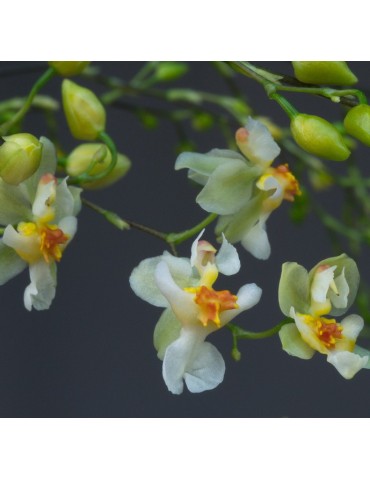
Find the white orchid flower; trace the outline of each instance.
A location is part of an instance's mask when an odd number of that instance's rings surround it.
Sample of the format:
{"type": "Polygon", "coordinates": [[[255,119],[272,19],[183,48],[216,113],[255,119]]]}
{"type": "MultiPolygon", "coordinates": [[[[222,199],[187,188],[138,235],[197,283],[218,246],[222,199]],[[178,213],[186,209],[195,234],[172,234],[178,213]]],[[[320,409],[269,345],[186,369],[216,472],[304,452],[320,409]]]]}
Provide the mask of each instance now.
{"type": "Polygon", "coordinates": [[[205,340],[208,335],[227,324],[238,314],[254,306],[259,301],[262,291],[256,284],[244,285],[235,296],[227,290],[217,291],[212,288],[220,272],[229,275],[236,273],[241,266],[236,250],[224,237],[222,246],[217,255],[213,246],[205,241],[199,240],[200,236],[193,242],[191,259],[177,258],[165,252],[161,257],[144,260],[134,270],[130,278],[130,285],[138,296],[157,306],[167,307],[155,329],[154,340],[159,356],[163,361],[162,371],[164,380],[169,390],[176,395],[183,392],[184,381],[190,392],[196,393],[213,389],[223,381],[225,370],[225,365],[222,355],[214,346],[205,340]]]}
{"type": "Polygon", "coordinates": [[[10,186],[0,180],[0,223],[5,226],[3,237],[0,241],[0,286],[22,271],[28,266],[31,282],[24,292],[24,305],[29,311],[33,307],[38,310],[43,310],[49,308],[55,295],[56,285],[56,262],[60,261],[64,250],[75,234],[77,227],[77,221],[76,216],[81,206],[79,197],[80,189],[73,187],[68,187],[65,179],[59,185],[54,175],[56,168],[56,156],[53,144],[45,138],[41,138],[42,150],[42,156],[39,168],[30,178],[16,186],[10,186]]]}
{"type": "Polygon", "coordinates": [[[206,154],[188,153],[182,153],[178,158],[175,165],[176,170],[184,168],[189,168],[189,178],[203,186],[196,200],[199,205],[205,210],[220,215],[216,228],[216,234],[220,236],[223,232],[232,243],[241,242],[244,247],[257,258],[265,260],[269,257],[271,250],[266,231],[266,222],[272,211],[279,207],[284,199],[293,201],[295,196],[300,194],[298,182],[290,171],[288,166],[271,167],[272,162],[280,154],[280,148],[274,140],[266,126],[256,120],[249,118],[245,127],[239,129],[236,133],[236,141],[240,150],[245,156],[230,150],[221,150],[215,149],[206,154]]]}
{"type": "Polygon", "coordinates": [[[337,322],[333,317],[345,313],[352,304],[357,292],[359,281],[359,275],[356,263],[345,255],[324,260],[314,267],[309,273],[302,267],[295,263],[284,264],[279,287],[279,302],[283,313],[292,318],[295,323],[284,325],[279,333],[283,348],[289,354],[304,359],[309,359],[317,352],[327,355],[327,361],[332,364],[345,379],[351,379],[361,368],[370,368],[370,352],[356,346],[356,340],[364,325],[363,319],[358,315],[348,315],[341,322],[337,322]]]}

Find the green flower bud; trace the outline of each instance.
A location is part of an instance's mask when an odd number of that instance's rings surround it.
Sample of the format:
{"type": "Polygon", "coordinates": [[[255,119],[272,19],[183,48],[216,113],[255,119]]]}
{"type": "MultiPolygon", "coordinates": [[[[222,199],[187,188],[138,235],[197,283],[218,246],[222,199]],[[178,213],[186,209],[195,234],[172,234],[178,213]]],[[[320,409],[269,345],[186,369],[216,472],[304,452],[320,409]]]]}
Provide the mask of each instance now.
{"type": "Polygon", "coordinates": [[[49,66],[54,68],[55,71],[60,75],[66,77],[77,75],[81,73],[87,66],[91,62],[87,61],[49,61],[49,66]]]}
{"type": "Polygon", "coordinates": [[[315,84],[336,85],[354,85],[358,80],[357,78],[349,68],[346,62],[340,61],[302,61],[300,62],[292,62],[296,78],[302,82],[315,84]]]}
{"type": "Polygon", "coordinates": [[[344,126],[347,132],[359,140],[365,145],[370,146],[370,106],[366,104],[361,104],[363,105],[358,105],[351,109],[347,114],[344,120],[344,126]]]}
{"type": "Polygon", "coordinates": [[[38,168],[41,160],[42,146],[38,139],[31,134],[23,133],[2,137],[5,142],[0,148],[0,177],[7,183],[13,185],[17,185],[31,176],[38,168]]]}
{"type": "MultiPolygon", "coordinates": [[[[96,143],[91,144],[82,144],[75,148],[67,158],[66,169],[68,175],[77,176],[82,174],[89,170],[92,164],[95,164],[89,174],[93,176],[98,174],[108,167],[111,161],[111,154],[105,145],[96,143]]],[[[113,170],[108,175],[103,178],[81,184],[82,187],[86,189],[98,189],[106,187],[113,184],[121,178],[126,175],[131,166],[131,162],[124,154],[117,154],[117,162],[113,170]]]]}
{"type": "Polygon", "coordinates": [[[95,140],[101,132],[105,131],[106,115],[104,107],[94,93],[90,90],[80,86],[69,80],[64,80],[62,84],[62,98],[65,115],[72,134],[75,138],[82,140],[95,140]]]}
{"type": "Polygon", "coordinates": [[[333,125],[321,117],[305,114],[297,114],[291,122],[291,131],[294,139],[299,146],[306,151],[313,154],[330,160],[343,161],[347,159],[351,153],[345,144],[344,139],[333,125]]]}
{"type": "Polygon", "coordinates": [[[184,63],[176,62],[159,62],[156,68],[155,76],[157,80],[163,82],[172,81],[182,77],[182,76],[186,74],[188,70],[188,66],[184,63]]]}

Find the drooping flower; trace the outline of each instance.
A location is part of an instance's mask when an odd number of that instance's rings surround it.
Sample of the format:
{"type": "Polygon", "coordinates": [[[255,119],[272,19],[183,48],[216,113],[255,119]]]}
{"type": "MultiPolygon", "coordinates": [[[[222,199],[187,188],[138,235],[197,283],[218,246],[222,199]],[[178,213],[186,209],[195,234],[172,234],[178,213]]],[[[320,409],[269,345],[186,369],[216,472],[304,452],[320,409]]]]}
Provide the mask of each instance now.
{"type": "Polygon", "coordinates": [[[223,242],[219,252],[209,243],[203,240],[199,240],[200,236],[192,244],[191,258],[177,258],[166,252],[161,256],[144,260],[133,271],[130,278],[131,287],[139,297],[154,305],[165,309],[155,329],[154,336],[154,344],[163,363],[162,371],[164,380],[169,390],[176,395],[182,393],[184,381],[190,392],[197,393],[214,388],[223,381],[225,370],[225,364],[222,356],[215,346],[205,340],[209,334],[216,331],[231,321],[235,316],[257,304],[263,291],[255,284],[243,285],[235,296],[227,290],[215,290],[213,286],[219,274],[232,275],[240,270],[240,262],[236,250],[223,236],[223,242]]]}
{"type": "Polygon", "coordinates": [[[300,194],[298,182],[286,164],[275,167],[271,167],[272,161],[280,154],[280,149],[265,125],[258,121],[249,118],[245,128],[240,128],[236,133],[236,141],[242,154],[229,150],[214,149],[205,154],[192,153],[188,152],[181,154],[176,161],[175,169],[189,168],[189,179],[203,186],[195,201],[205,210],[220,215],[216,228],[216,233],[219,237],[223,232],[231,243],[241,242],[244,247],[258,259],[268,259],[271,249],[266,231],[266,222],[272,211],[279,207],[284,200],[293,201],[295,196],[300,194]]]}
{"type": "Polygon", "coordinates": [[[29,311],[33,307],[38,310],[48,309],[55,295],[56,285],[56,263],[60,261],[64,250],[75,234],[77,227],[77,221],[76,216],[81,206],[79,197],[80,189],[67,186],[66,179],[59,183],[54,175],[56,168],[56,156],[53,144],[47,138],[41,138],[42,150],[42,156],[39,168],[30,178],[16,186],[11,186],[0,180],[0,224],[5,226],[3,237],[0,241],[0,286],[21,272],[28,266],[31,282],[25,290],[24,295],[24,305],[29,311]]]}
{"type": "Polygon", "coordinates": [[[289,354],[304,359],[310,359],[317,352],[327,355],[327,361],[333,365],[344,378],[351,379],[361,368],[370,368],[370,353],[356,346],[356,340],[364,325],[363,319],[358,315],[348,315],[339,323],[333,317],[345,314],[352,304],[356,296],[359,283],[359,274],[356,263],[344,254],[343,255],[323,260],[309,272],[297,263],[289,262],[284,264],[279,286],[279,302],[282,313],[294,319],[295,323],[284,325],[279,333],[283,348],[289,354]]]}

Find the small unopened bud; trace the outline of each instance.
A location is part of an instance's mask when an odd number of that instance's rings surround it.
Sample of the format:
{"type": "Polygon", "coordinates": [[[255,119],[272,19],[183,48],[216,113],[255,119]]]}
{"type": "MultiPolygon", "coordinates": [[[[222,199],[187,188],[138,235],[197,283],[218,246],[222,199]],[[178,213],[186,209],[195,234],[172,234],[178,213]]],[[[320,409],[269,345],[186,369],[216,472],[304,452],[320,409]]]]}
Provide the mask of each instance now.
{"type": "MultiPolygon", "coordinates": [[[[111,154],[104,144],[93,143],[91,144],[82,144],[75,148],[67,158],[66,169],[69,176],[78,176],[86,172],[91,176],[97,175],[107,169],[111,161],[111,154]]],[[[126,175],[131,166],[131,162],[124,154],[117,154],[117,162],[114,168],[108,175],[103,178],[83,183],[80,185],[86,189],[100,189],[111,185],[126,175]]]]}
{"type": "Polygon", "coordinates": [[[155,75],[156,79],[163,82],[176,80],[186,74],[188,70],[188,66],[184,63],[176,62],[159,62],[156,68],[155,75]]]}
{"type": "Polygon", "coordinates": [[[49,66],[53,67],[56,72],[60,75],[66,77],[74,76],[79,74],[89,65],[90,61],[49,61],[49,66]]]}
{"type": "Polygon", "coordinates": [[[80,86],[69,80],[65,79],[62,84],[62,98],[65,115],[72,134],[75,138],[82,140],[95,140],[101,132],[105,131],[106,115],[104,107],[94,93],[90,90],[80,86]]]}
{"type": "Polygon", "coordinates": [[[342,61],[298,61],[292,62],[296,78],[301,81],[307,83],[326,85],[354,85],[358,80],[357,78],[349,68],[346,62],[342,61]]]}
{"type": "Polygon", "coordinates": [[[347,132],[354,137],[361,141],[364,145],[370,146],[370,106],[366,104],[361,104],[363,105],[358,105],[351,109],[347,114],[344,120],[344,126],[347,132]]]}
{"type": "Polygon", "coordinates": [[[347,159],[351,153],[345,144],[343,137],[333,125],[321,117],[304,114],[298,114],[293,119],[291,123],[291,132],[297,144],[304,150],[317,156],[331,160],[339,161],[343,161],[347,159]]]}
{"type": "Polygon", "coordinates": [[[31,134],[23,133],[2,137],[5,142],[0,148],[0,177],[7,183],[13,185],[17,185],[31,176],[38,168],[41,160],[42,146],[38,139],[31,134]]]}

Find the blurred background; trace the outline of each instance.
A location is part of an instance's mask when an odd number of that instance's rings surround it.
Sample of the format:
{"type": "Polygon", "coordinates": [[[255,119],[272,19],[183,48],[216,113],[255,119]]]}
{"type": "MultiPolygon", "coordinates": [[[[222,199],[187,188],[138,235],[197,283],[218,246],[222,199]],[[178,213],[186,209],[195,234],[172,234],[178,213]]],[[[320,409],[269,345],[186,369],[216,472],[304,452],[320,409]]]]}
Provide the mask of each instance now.
{"type": "MultiPolygon", "coordinates": [[[[179,397],[168,392],[161,375],[162,362],[157,359],[152,340],[153,330],[162,311],[135,297],[127,281],[132,270],[142,259],[159,255],[167,248],[165,242],[133,229],[121,232],[96,213],[84,207],[79,216],[78,234],[68,248],[59,266],[57,295],[49,311],[28,313],[23,306],[23,292],[29,281],[26,271],[0,288],[1,311],[0,324],[0,417],[367,417],[370,412],[370,371],[362,370],[350,381],[344,380],[322,355],[316,354],[310,362],[294,358],[282,351],[278,336],[264,340],[240,341],[241,361],[236,363],[230,356],[232,341],[230,332],[224,329],[209,338],[223,354],[226,364],[224,383],[212,391],[194,395],[186,391],[179,397]]],[[[106,190],[84,193],[86,198],[131,220],[168,232],[182,231],[202,220],[206,215],[195,202],[197,191],[189,182],[185,171],[175,172],[173,168],[179,149],[178,133],[171,122],[163,118],[155,128],[144,129],[142,120],[127,107],[108,109],[107,131],[114,139],[119,150],[132,160],[132,170],[123,180],[106,190]]],[[[264,290],[258,306],[237,317],[237,323],[248,330],[260,331],[271,327],[283,319],[276,297],[282,262],[295,261],[310,269],[320,260],[334,255],[331,239],[312,211],[301,224],[291,223],[290,206],[286,201],[269,219],[267,227],[273,254],[268,261],[258,261],[242,248],[237,246],[243,265],[238,275],[217,281],[217,288],[235,291],[244,283],[255,282],[264,290]]],[[[0,64],[0,101],[16,96],[25,96],[47,64],[22,62],[19,67],[28,73],[9,74],[14,65],[7,63],[0,64]]],[[[228,86],[211,63],[189,61],[190,70],[175,86],[229,95],[228,86]]],[[[261,86],[241,76],[236,81],[257,114],[269,117],[282,126],[288,126],[289,120],[277,104],[269,100],[261,86]]],[[[329,120],[339,119],[341,107],[325,99],[296,94],[289,97],[302,112],[320,115],[329,120]]],[[[198,133],[185,124],[185,130],[200,153],[214,148],[227,148],[225,137],[217,127],[198,133]]],[[[108,74],[127,81],[143,66],[138,62],[98,62],[93,64],[108,74]]],[[[342,207],[343,193],[338,187],[317,193],[317,202],[335,214],[342,207]]],[[[37,136],[45,135],[45,120],[41,113],[34,111],[27,118],[23,129],[37,136]]],[[[369,88],[370,63],[349,62],[350,67],[360,80],[359,88],[369,88]]],[[[57,126],[66,152],[79,143],[72,138],[60,112],[57,126]]],[[[359,267],[363,280],[370,282],[369,249],[359,254],[359,267]]],[[[355,157],[365,176],[370,174],[368,163],[369,150],[358,146],[355,157]]],[[[293,73],[290,62],[259,62],[275,72],[293,73]]],[[[56,78],[42,91],[60,100],[61,78],[56,78]]],[[[87,78],[76,78],[77,82],[101,93],[106,91],[87,78]]],[[[189,257],[192,239],[178,247],[179,255],[189,257]]],[[[215,243],[212,225],[207,228],[204,238],[215,243]]],[[[141,99],[127,98],[127,104],[140,105],[141,99]]],[[[289,162],[294,172],[294,164],[284,155],[278,159],[282,163],[289,162]]],[[[340,164],[335,166],[339,171],[347,166],[340,164]]],[[[369,347],[365,338],[360,344],[369,347]]]]}

